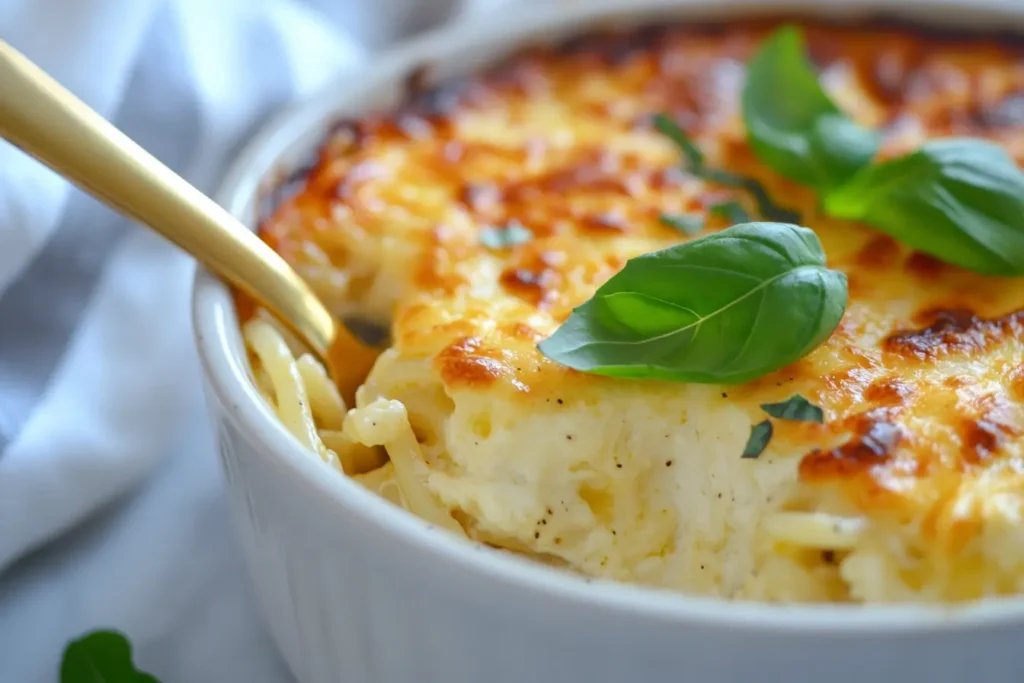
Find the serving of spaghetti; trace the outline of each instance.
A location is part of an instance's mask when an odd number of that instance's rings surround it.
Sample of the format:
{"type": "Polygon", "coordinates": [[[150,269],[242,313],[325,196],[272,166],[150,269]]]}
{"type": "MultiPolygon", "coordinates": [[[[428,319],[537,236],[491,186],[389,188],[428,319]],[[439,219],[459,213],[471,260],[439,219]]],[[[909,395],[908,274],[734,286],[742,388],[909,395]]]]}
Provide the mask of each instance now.
{"type": "MultiPolygon", "coordinates": [[[[337,122],[310,165],[284,183],[259,225],[260,236],[300,272],[338,317],[359,317],[390,329],[391,340],[367,376],[340,377],[341,387],[359,386],[352,398],[263,311],[243,311],[243,332],[254,380],[267,402],[311,456],[443,529],[580,574],[704,594],[769,601],[960,601],[1024,591],[1024,281],[971,273],[923,255],[866,226],[824,216],[813,193],[763,166],[751,150],[738,110],[746,63],[774,22],[741,22],[726,25],[644,28],[598,34],[518,53],[483,73],[427,89],[412,81],[408,101],[398,108],[337,122]],[[702,216],[705,236],[730,225],[709,207],[745,197],[679,169],[679,150],[651,124],[660,111],[677,121],[716,165],[751,178],[801,213],[849,284],[849,302],[840,326],[824,344],[794,364],[736,387],[617,379],[570,370],[542,355],[536,347],[631,258],[693,238],[659,220],[665,213],[702,216]],[[824,410],[823,422],[780,422],[760,457],[739,457],[762,406],[798,393],[824,410]]],[[[1018,162],[1024,159],[1024,50],[1010,41],[932,33],[895,24],[846,26],[800,23],[824,86],[848,115],[883,132],[882,158],[911,150],[930,138],[962,134],[996,141],[1018,162]]]]}

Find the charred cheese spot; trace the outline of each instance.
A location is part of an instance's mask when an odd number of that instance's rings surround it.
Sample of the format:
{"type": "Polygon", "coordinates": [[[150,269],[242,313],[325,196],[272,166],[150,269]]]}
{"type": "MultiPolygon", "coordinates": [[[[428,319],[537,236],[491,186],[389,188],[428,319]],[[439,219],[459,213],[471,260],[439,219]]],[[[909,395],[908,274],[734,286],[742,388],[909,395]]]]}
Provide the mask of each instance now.
{"type": "MultiPolygon", "coordinates": [[[[563,45],[528,49],[479,74],[435,87],[421,71],[399,107],[338,122],[312,159],[271,191],[259,234],[301,273],[338,314],[354,313],[391,327],[393,346],[382,354],[356,397],[361,408],[382,397],[404,403],[421,442],[429,489],[477,540],[588,574],[709,594],[773,600],[953,600],[1020,591],[1024,581],[1024,280],[980,276],[937,261],[867,227],[821,216],[815,194],[764,167],[748,145],[738,109],[746,62],[777,20],[714,25],[668,26],[588,35],[563,45]],[[682,168],[679,151],[651,126],[655,113],[668,112],[699,143],[710,164],[756,179],[819,234],[830,264],[849,277],[849,305],[837,331],[821,347],[791,366],[738,388],[622,380],[574,372],[543,357],[535,347],[629,259],[690,239],[658,221],[660,214],[702,214],[706,233],[727,227],[708,207],[739,198],[735,190],[707,183],[682,168]],[[781,509],[856,521],[857,531],[826,529],[836,546],[800,548],[764,538],[762,522],[781,509]],[[827,423],[779,423],[765,452],[758,459],[740,459],[751,425],[765,418],[762,403],[782,401],[797,392],[823,408],[827,423]],[[529,241],[501,250],[481,244],[480,233],[515,221],[531,232],[529,241]]],[[[802,23],[825,87],[853,118],[884,131],[882,159],[906,152],[932,137],[966,133],[991,138],[1024,162],[1024,56],[1020,41],[938,34],[890,24],[850,26],[802,23]]]]}
{"type": "Polygon", "coordinates": [[[861,418],[852,437],[840,446],[826,451],[815,449],[805,456],[800,463],[800,476],[806,481],[811,482],[836,478],[843,479],[885,463],[894,453],[902,438],[900,429],[896,424],[878,419],[868,414],[861,418]]]}
{"type": "Polygon", "coordinates": [[[1019,342],[1024,334],[1024,310],[1016,311],[994,319],[984,319],[965,309],[927,311],[920,317],[931,318],[935,321],[921,330],[901,330],[889,336],[885,341],[887,351],[923,360],[937,358],[956,353],[978,353],[993,345],[1009,341],[1019,342]]]}
{"type": "Polygon", "coordinates": [[[865,390],[863,395],[866,400],[879,405],[888,406],[900,405],[910,394],[913,390],[911,386],[898,377],[886,377],[872,382],[865,390]]]}
{"type": "Polygon", "coordinates": [[[908,272],[921,278],[927,280],[933,280],[939,278],[948,267],[944,263],[925,253],[914,251],[908,258],[906,262],[906,268],[908,272]]]}
{"type": "Polygon", "coordinates": [[[900,248],[897,242],[887,235],[878,235],[870,240],[858,254],[858,263],[867,268],[891,268],[900,255],[900,248]]]}

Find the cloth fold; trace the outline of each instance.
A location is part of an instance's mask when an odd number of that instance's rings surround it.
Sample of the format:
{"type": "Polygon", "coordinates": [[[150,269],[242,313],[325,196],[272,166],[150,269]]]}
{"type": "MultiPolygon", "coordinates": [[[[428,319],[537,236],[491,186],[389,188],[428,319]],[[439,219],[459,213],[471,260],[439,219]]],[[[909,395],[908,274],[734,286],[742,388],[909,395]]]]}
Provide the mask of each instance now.
{"type": "MultiPolygon", "coordinates": [[[[159,238],[108,211],[5,142],[0,142],[0,570],[139,482],[167,450],[193,402],[203,399],[175,370],[194,353],[188,311],[192,262],[159,238]]],[[[324,87],[386,44],[466,11],[481,11],[499,0],[69,0],[0,0],[0,35],[198,188],[212,193],[229,157],[265,118],[288,102],[324,87]]]]}

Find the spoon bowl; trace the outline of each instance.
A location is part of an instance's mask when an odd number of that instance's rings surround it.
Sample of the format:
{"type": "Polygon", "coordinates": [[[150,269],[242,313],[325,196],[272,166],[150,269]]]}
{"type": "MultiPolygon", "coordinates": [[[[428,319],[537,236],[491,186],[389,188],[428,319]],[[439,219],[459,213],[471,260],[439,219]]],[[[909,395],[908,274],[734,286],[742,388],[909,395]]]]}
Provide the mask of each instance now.
{"type": "Polygon", "coordinates": [[[367,373],[381,350],[358,339],[329,311],[308,286],[282,258],[228,212],[148,153],[7,43],[0,40],[0,136],[43,163],[114,210],[149,227],[196,258],[202,264],[267,310],[295,335],[323,364],[350,406],[356,386],[367,373]]]}

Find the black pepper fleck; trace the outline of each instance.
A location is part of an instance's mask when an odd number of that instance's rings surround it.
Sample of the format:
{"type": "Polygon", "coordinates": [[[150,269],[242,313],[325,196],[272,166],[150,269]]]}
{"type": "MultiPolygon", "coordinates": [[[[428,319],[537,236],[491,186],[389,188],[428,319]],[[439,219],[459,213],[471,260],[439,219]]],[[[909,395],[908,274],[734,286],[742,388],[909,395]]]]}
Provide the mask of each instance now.
{"type": "Polygon", "coordinates": [[[557,399],[556,399],[558,404],[561,405],[564,403],[563,399],[559,398],[557,399]]]}
{"type": "Polygon", "coordinates": [[[572,435],[566,435],[566,439],[570,441],[573,439],[572,435]]]}
{"type": "Polygon", "coordinates": [[[616,463],[616,467],[620,469],[624,466],[620,463],[616,463]]]}
{"type": "Polygon", "coordinates": [[[665,464],[666,467],[671,467],[673,463],[673,461],[671,460],[667,460],[665,464]]]}
{"type": "Polygon", "coordinates": [[[538,531],[534,533],[534,537],[535,539],[539,539],[540,535],[540,532],[538,531]]]}
{"type": "Polygon", "coordinates": [[[728,394],[726,392],[722,392],[721,394],[722,398],[728,398],[728,394]]]}

